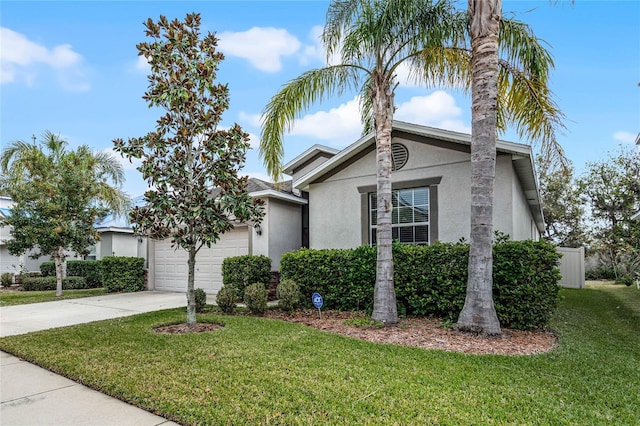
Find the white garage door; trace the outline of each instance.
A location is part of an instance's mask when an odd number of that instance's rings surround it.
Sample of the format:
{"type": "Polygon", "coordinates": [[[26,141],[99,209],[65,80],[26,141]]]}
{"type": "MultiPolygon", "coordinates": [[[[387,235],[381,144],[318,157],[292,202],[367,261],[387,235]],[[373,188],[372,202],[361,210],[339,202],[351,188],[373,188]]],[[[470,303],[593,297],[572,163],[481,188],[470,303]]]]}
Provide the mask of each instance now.
{"type": "MultiPolygon", "coordinates": [[[[197,253],[195,268],[195,288],[201,288],[211,295],[217,293],[222,286],[222,275],[221,271],[223,259],[227,257],[244,255],[248,254],[248,232],[246,227],[241,227],[225,233],[217,243],[210,248],[204,247],[197,253]]],[[[176,250],[171,247],[170,239],[162,241],[156,241],[153,265],[155,276],[155,290],[182,292],[186,291],[188,271],[187,261],[188,257],[187,252],[181,248],[176,250]]]]}

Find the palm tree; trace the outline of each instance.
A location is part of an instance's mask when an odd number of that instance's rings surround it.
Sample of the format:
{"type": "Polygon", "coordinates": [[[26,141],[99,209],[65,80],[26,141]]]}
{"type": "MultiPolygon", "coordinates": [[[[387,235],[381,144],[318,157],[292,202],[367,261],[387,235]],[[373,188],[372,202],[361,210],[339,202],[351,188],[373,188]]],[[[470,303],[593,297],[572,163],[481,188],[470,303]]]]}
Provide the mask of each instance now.
{"type": "Polygon", "coordinates": [[[6,220],[8,225],[12,226],[11,234],[13,238],[7,244],[11,254],[21,254],[30,249],[38,248],[37,256],[51,255],[56,262],[57,296],[62,295],[62,274],[66,249],[82,253],[99,238],[93,226],[94,221],[110,210],[123,213],[128,205],[128,197],[119,189],[110,185],[109,180],[119,186],[124,178],[123,166],[111,155],[104,152],[93,152],[85,145],[70,151],[65,150],[68,142],[47,131],[40,144],[32,143],[17,141],[10,143],[0,156],[0,168],[3,174],[0,183],[2,190],[14,200],[10,216],[6,220]]]}
{"type": "Polygon", "coordinates": [[[464,306],[459,316],[456,327],[461,330],[479,332],[490,335],[497,335],[501,332],[492,297],[493,275],[492,239],[493,229],[493,191],[496,161],[496,132],[509,122],[515,124],[521,136],[528,136],[540,142],[543,154],[549,162],[556,162],[566,166],[564,154],[555,137],[556,128],[563,127],[561,121],[563,116],[554,103],[547,85],[549,69],[553,66],[553,62],[546,50],[542,48],[528,28],[520,23],[502,19],[502,0],[468,0],[468,15],[471,43],[472,93],[471,191],[471,221],[467,292],[464,306]],[[500,50],[510,52],[506,61],[500,58],[500,50]],[[520,27],[522,31],[513,31],[514,27],[520,27]]]}
{"type": "Polygon", "coordinates": [[[416,80],[434,82],[454,86],[459,82],[458,75],[444,70],[465,66],[457,49],[445,49],[445,43],[452,39],[454,28],[450,26],[453,14],[447,1],[393,0],[383,2],[372,0],[340,0],[330,3],[323,35],[327,58],[338,52],[342,63],[308,71],[286,84],[271,100],[264,110],[260,150],[268,172],[277,181],[279,177],[283,154],[282,135],[291,126],[295,118],[315,102],[352,89],[360,92],[361,118],[364,124],[364,133],[375,131],[377,171],[377,262],[372,319],[387,325],[395,324],[398,320],[393,275],[392,240],[391,134],[394,111],[394,91],[398,83],[397,70],[403,63],[412,66],[416,80]]]}
{"type": "MultiPolygon", "coordinates": [[[[472,50],[468,47],[470,43],[468,15],[454,11],[448,1],[394,0],[383,2],[372,0],[335,0],[330,5],[323,35],[327,57],[340,53],[341,64],[308,71],[285,85],[271,100],[264,110],[260,150],[268,172],[278,180],[283,154],[282,136],[285,130],[290,128],[294,120],[314,102],[355,89],[360,91],[361,113],[365,134],[373,127],[375,133],[377,156],[377,245],[377,261],[373,319],[388,324],[397,323],[391,243],[391,132],[394,109],[394,90],[398,83],[396,73],[401,65],[409,66],[415,81],[433,87],[439,85],[469,91],[472,79],[472,50]]],[[[551,100],[546,84],[551,58],[526,25],[515,21],[502,20],[501,48],[506,57],[498,62],[497,127],[504,129],[507,123],[515,125],[519,134],[543,139],[543,150],[561,153],[553,137],[553,127],[559,123],[561,115],[551,100]]]]}

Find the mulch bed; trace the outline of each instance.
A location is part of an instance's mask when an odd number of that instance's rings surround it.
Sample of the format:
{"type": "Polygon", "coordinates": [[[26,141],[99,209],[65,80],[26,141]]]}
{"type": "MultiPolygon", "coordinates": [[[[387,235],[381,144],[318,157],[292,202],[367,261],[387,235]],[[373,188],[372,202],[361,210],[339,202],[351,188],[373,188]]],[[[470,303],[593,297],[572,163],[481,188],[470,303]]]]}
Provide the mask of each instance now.
{"type": "MultiPolygon", "coordinates": [[[[373,326],[357,326],[346,324],[345,320],[356,318],[367,318],[362,312],[323,311],[320,319],[316,309],[299,310],[292,314],[276,310],[268,310],[264,317],[299,323],[325,331],[371,342],[382,343],[471,354],[528,355],[544,353],[552,350],[557,347],[557,336],[547,331],[524,331],[503,328],[501,337],[489,337],[471,333],[460,332],[443,326],[440,320],[432,318],[412,318],[402,319],[397,326],[380,328],[373,326]]],[[[177,334],[210,331],[220,329],[221,325],[204,323],[199,323],[194,325],[180,324],[157,328],[156,332],[177,334]]]]}
{"type": "Polygon", "coordinates": [[[473,354],[527,355],[545,353],[557,347],[557,338],[554,334],[547,331],[526,331],[503,328],[501,337],[491,337],[470,333],[466,333],[443,327],[441,320],[432,318],[412,318],[402,319],[397,326],[380,328],[373,326],[362,327],[345,324],[344,320],[351,318],[365,318],[362,313],[330,311],[323,312],[319,319],[317,310],[310,309],[297,312],[293,315],[274,310],[268,312],[265,316],[304,324],[325,331],[372,342],[441,350],[473,354]]]}

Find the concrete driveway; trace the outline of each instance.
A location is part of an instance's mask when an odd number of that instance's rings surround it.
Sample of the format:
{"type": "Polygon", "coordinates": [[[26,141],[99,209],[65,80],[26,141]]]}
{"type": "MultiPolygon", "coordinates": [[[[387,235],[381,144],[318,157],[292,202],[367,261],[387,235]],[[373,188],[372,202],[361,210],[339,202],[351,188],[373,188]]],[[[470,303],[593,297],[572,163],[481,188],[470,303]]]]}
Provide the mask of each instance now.
{"type": "MultiPolygon", "coordinates": [[[[0,425],[95,425],[168,426],[177,424],[108,396],[0,351],[0,425]]],[[[120,294],[15,306],[0,307],[0,337],[101,320],[178,307],[186,307],[186,297],[184,293],[141,292],[120,294]]]]}
{"type": "Polygon", "coordinates": [[[179,307],[186,307],[186,293],[151,292],[145,291],[143,292],[118,294],[22,305],[0,307],[0,337],[27,333],[41,330],[128,316],[148,312],[179,307]]]}

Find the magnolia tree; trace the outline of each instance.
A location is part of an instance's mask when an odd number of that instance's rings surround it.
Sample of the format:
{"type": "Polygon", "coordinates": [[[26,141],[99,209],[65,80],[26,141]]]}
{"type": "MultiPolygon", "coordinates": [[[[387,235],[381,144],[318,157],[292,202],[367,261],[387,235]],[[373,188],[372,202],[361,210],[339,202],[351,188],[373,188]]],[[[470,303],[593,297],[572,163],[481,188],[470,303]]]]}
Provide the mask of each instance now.
{"type": "Polygon", "coordinates": [[[224,55],[216,51],[217,39],[212,33],[200,37],[200,14],[187,14],[184,22],[177,20],[169,21],[162,15],[157,23],[148,19],[145,33],[152,41],[138,44],[139,55],[144,56],[151,68],[148,90],[143,97],[151,107],[160,108],[166,112],[157,121],[155,130],[140,138],[130,138],[126,143],[121,139],[114,140],[115,149],[128,158],[142,159],[142,164],[138,168],[151,189],[145,193],[146,205],[132,209],[130,218],[137,233],[156,239],[170,238],[174,247],[188,252],[187,302],[187,324],[196,324],[196,311],[194,285],[196,255],[202,247],[214,245],[224,233],[233,229],[235,224],[247,221],[259,222],[263,214],[259,203],[249,197],[246,190],[247,178],[238,174],[244,164],[246,151],[249,147],[249,136],[236,124],[225,130],[220,128],[221,114],[229,107],[229,93],[226,85],[215,83],[216,73],[224,55]]]}
{"type": "Polygon", "coordinates": [[[2,176],[0,183],[1,192],[11,197],[14,203],[9,216],[0,221],[0,225],[11,226],[11,239],[6,242],[10,254],[19,255],[32,249],[32,257],[51,256],[55,262],[57,282],[56,296],[61,296],[64,261],[68,251],[84,254],[100,238],[93,226],[95,221],[110,211],[124,212],[128,201],[126,195],[117,187],[123,180],[124,173],[121,165],[113,156],[104,152],[93,152],[86,146],[81,146],[75,150],[65,150],[68,142],[47,131],[40,143],[17,141],[10,143],[0,157],[2,176]]]}

